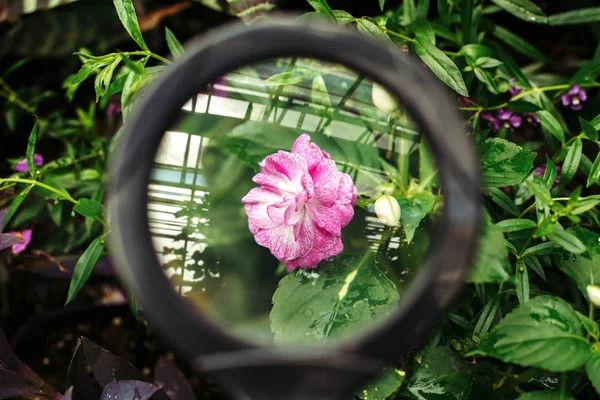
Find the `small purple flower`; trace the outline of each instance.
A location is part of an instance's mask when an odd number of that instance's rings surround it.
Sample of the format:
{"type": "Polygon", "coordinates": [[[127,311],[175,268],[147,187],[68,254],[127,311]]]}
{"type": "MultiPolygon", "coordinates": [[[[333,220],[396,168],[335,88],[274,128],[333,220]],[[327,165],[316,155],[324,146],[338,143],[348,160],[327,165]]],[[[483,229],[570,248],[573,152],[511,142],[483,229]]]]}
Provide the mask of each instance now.
{"type": "Polygon", "coordinates": [[[496,115],[502,126],[512,131],[515,128],[519,128],[522,123],[522,119],[520,115],[514,114],[511,110],[499,109],[496,115]]]}
{"type": "MultiPolygon", "coordinates": [[[[519,94],[522,91],[517,86],[513,86],[508,89],[508,91],[512,98],[513,97],[519,94]]],[[[516,82],[516,78],[512,78],[508,81],[512,83],[516,82]]]]}
{"type": "Polygon", "coordinates": [[[535,126],[539,125],[540,121],[536,114],[534,113],[526,113],[528,114],[524,114],[523,116],[528,123],[535,126]]]}
{"type": "Polygon", "coordinates": [[[111,116],[120,114],[121,112],[121,106],[119,101],[116,97],[112,97],[105,111],[107,116],[111,116]]]}
{"type": "Polygon", "coordinates": [[[23,240],[23,242],[15,244],[12,247],[12,251],[14,254],[18,254],[24,251],[30,243],[32,238],[32,230],[30,229],[25,229],[25,230],[18,232],[7,232],[8,234],[19,237],[23,240]]]}
{"type": "MultiPolygon", "coordinates": [[[[18,162],[15,167],[14,170],[17,172],[28,172],[29,170],[28,166],[27,161],[26,159],[22,159],[24,160],[18,162]]],[[[42,155],[36,153],[35,155],[34,153],[34,164],[37,166],[41,166],[43,163],[43,159],[42,155]]]]}
{"type": "MultiPolygon", "coordinates": [[[[534,171],[535,175],[536,175],[541,178],[543,178],[544,175],[546,170],[546,166],[544,165],[542,165],[534,171]]],[[[560,176],[561,166],[556,166],[557,175],[554,183],[557,184],[560,182],[561,174],[560,176]]]]}
{"type": "Polygon", "coordinates": [[[577,111],[582,109],[582,105],[581,103],[587,100],[587,94],[578,84],[574,84],[569,90],[569,91],[561,96],[562,103],[565,107],[569,107],[573,110],[577,111]]]}
{"type": "Polygon", "coordinates": [[[500,130],[501,125],[499,120],[496,117],[495,118],[491,112],[486,111],[481,113],[481,118],[488,121],[491,125],[494,132],[500,130]]]}

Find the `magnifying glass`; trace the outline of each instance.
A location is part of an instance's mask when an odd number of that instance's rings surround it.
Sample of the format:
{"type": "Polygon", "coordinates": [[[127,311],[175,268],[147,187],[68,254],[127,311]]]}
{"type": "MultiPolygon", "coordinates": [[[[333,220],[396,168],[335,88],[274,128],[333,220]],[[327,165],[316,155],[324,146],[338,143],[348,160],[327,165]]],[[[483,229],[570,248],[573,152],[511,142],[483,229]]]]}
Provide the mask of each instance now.
{"type": "Polygon", "coordinates": [[[380,43],[351,30],[326,22],[279,17],[249,26],[232,23],[190,43],[185,52],[144,95],[115,150],[110,168],[111,243],[119,273],[141,302],[154,326],[201,371],[214,373],[237,398],[270,399],[342,399],[380,371],[382,366],[402,356],[407,349],[423,342],[459,292],[472,260],[478,228],[479,207],[478,166],[472,145],[446,91],[424,67],[390,45],[380,43]]]}

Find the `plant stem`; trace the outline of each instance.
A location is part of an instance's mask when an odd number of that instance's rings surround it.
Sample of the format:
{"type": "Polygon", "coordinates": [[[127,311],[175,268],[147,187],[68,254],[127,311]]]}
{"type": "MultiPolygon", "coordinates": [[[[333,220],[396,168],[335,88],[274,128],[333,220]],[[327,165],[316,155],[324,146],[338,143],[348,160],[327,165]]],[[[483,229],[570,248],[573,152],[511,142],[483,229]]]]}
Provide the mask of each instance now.
{"type": "Polygon", "coordinates": [[[149,51],[133,51],[131,52],[123,52],[120,54],[127,55],[140,55],[149,57],[154,58],[166,64],[171,64],[171,61],[157,54],[153,53],[149,51]]]}

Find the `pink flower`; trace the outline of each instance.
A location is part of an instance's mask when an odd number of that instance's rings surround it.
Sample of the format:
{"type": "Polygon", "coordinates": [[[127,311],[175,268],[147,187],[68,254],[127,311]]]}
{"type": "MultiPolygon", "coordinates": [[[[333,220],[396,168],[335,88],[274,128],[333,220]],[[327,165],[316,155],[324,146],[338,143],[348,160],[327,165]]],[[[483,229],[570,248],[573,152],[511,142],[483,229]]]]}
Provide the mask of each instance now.
{"type": "Polygon", "coordinates": [[[335,163],[326,152],[310,141],[310,136],[304,133],[295,141],[291,152],[280,151],[267,157],[259,164],[263,170],[252,178],[260,187],[251,189],[242,200],[248,217],[249,227],[259,245],[269,248],[271,252],[279,261],[287,266],[288,273],[299,267],[308,268],[315,268],[320,261],[338,255],[342,250],[341,229],[349,223],[354,215],[354,207],[357,197],[357,190],[350,176],[337,170],[335,163]]]}
{"type": "Polygon", "coordinates": [[[32,238],[32,230],[30,229],[26,229],[20,232],[7,232],[8,234],[19,237],[23,240],[21,243],[14,244],[12,247],[12,250],[14,254],[18,254],[25,250],[30,243],[32,238]]]}
{"type": "MultiPolygon", "coordinates": [[[[17,163],[14,169],[17,172],[28,172],[29,170],[27,162],[27,159],[23,159],[17,163]]],[[[36,153],[35,155],[34,153],[34,164],[37,166],[41,166],[43,163],[43,159],[42,155],[36,153]]]]}

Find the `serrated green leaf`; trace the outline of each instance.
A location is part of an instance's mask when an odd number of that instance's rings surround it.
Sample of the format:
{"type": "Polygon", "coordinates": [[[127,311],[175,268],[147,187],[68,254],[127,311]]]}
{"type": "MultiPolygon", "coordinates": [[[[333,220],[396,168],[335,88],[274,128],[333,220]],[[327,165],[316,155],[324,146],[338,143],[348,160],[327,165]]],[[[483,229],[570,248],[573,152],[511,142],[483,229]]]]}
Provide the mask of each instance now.
{"type": "Polygon", "coordinates": [[[563,188],[569,183],[575,174],[579,166],[581,158],[582,152],[582,143],[581,139],[577,138],[570,146],[562,166],[561,171],[560,187],[563,188]]]}
{"type": "Polygon", "coordinates": [[[538,225],[534,221],[526,219],[507,219],[496,223],[496,226],[501,232],[506,233],[535,228],[538,225]]]}
{"type": "Polygon", "coordinates": [[[588,188],[592,185],[597,182],[600,177],[600,153],[599,151],[591,167],[587,178],[586,187],[589,187],[588,188]]]}
{"type": "Polygon", "coordinates": [[[544,24],[548,24],[548,18],[542,10],[534,3],[528,0],[491,0],[496,4],[513,15],[525,21],[535,23],[544,24]]]}
{"type": "Polygon", "coordinates": [[[90,243],[89,247],[85,251],[80,257],[74,268],[72,277],[65,305],[71,302],[81,289],[89,277],[93,268],[96,264],[104,250],[104,240],[102,237],[98,237],[90,243]]]}
{"type": "Polygon", "coordinates": [[[276,344],[305,343],[316,345],[331,338],[336,340],[349,334],[354,334],[362,327],[368,326],[394,312],[400,299],[395,285],[375,266],[375,254],[368,252],[362,255],[341,256],[321,262],[317,278],[310,278],[301,273],[289,274],[281,280],[273,297],[273,306],[270,316],[272,330],[276,344]]]}
{"type": "Polygon", "coordinates": [[[35,178],[36,174],[37,167],[34,160],[35,156],[35,149],[38,137],[38,117],[34,115],[35,120],[34,125],[31,131],[28,139],[28,143],[26,151],[26,159],[30,175],[35,178]]]}
{"type": "Polygon", "coordinates": [[[4,231],[4,230],[26,197],[27,195],[34,186],[35,185],[30,185],[24,189],[18,194],[14,198],[9,207],[5,215],[2,227],[1,227],[0,231],[4,231]]]}
{"type": "Polygon", "coordinates": [[[535,153],[524,149],[513,143],[500,138],[492,138],[484,141],[478,148],[481,159],[483,178],[483,183],[489,187],[500,187],[514,185],[520,183],[529,173],[533,166],[533,161],[535,157],[535,153]]]}
{"type": "Polygon", "coordinates": [[[416,194],[408,198],[406,197],[396,197],[401,208],[401,217],[402,225],[406,235],[407,244],[411,242],[414,236],[414,234],[421,221],[430,213],[436,200],[436,196],[430,192],[424,191],[416,194]]]}
{"type": "Polygon", "coordinates": [[[133,40],[139,45],[141,49],[147,51],[149,50],[144,40],[139,26],[137,17],[134,6],[131,0],[113,0],[119,18],[122,24],[133,40]]]}
{"type": "Polygon", "coordinates": [[[562,144],[565,140],[565,135],[563,130],[559,122],[550,112],[545,110],[541,110],[536,112],[541,124],[543,129],[559,140],[562,144]]]}
{"type": "Polygon", "coordinates": [[[560,246],[571,253],[576,254],[582,254],[587,250],[585,245],[574,235],[564,230],[560,224],[556,224],[552,232],[548,234],[548,238],[553,242],[560,246]]]}
{"type": "Polygon", "coordinates": [[[598,140],[598,130],[587,121],[584,119],[580,117],[579,122],[583,132],[590,140],[594,141],[598,140]]]}
{"type": "Polygon", "coordinates": [[[589,357],[590,346],[584,335],[578,316],[572,306],[558,297],[543,295],[534,298],[516,308],[502,319],[472,354],[493,357],[508,363],[541,368],[551,371],[567,371],[575,369],[584,364],[589,357]]]}
{"type": "Polygon", "coordinates": [[[179,58],[184,55],[184,48],[171,30],[167,27],[165,27],[165,36],[168,48],[175,59],[179,58]]]}
{"type": "Polygon", "coordinates": [[[466,97],[469,97],[468,91],[460,71],[454,62],[440,50],[435,45],[425,38],[421,37],[417,37],[413,45],[415,52],[437,77],[458,93],[466,97]]]}
{"type": "Polygon", "coordinates": [[[569,25],[591,23],[600,22],[600,7],[594,7],[590,8],[585,8],[579,9],[572,11],[561,13],[553,15],[548,18],[550,25],[569,25]]]}
{"type": "Polygon", "coordinates": [[[100,202],[93,200],[85,198],[80,198],[74,208],[74,211],[86,217],[95,217],[103,213],[103,206],[100,202]]]}
{"type": "Polygon", "coordinates": [[[508,254],[505,241],[502,232],[493,224],[489,221],[489,217],[486,216],[482,232],[480,236],[478,247],[469,282],[478,283],[499,282],[503,282],[509,279],[509,275],[508,254]]]}

